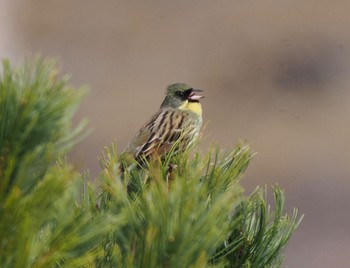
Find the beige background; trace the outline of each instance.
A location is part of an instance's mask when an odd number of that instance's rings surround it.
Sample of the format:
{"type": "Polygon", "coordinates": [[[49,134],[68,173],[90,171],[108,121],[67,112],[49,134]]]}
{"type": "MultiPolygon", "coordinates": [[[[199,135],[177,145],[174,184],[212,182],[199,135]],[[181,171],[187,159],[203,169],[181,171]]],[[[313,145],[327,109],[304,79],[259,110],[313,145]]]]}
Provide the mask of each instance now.
{"type": "Polygon", "coordinates": [[[205,150],[210,142],[216,142],[223,147],[232,147],[241,139],[248,140],[258,153],[248,169],[243,181],[248,193],[257,185],[278,183],[285,188],[288,210],[297,205],[306,216],[286,250],[287,256],[284,267],[347,267],[350,254],[350,166],[349,124],[350,106],[350,1],[330,1],[315,0],[293,1],[119,1],[10,1],[0,0],[0,58],[7,57],[18,63],[24,56],[39,52],[46,56],[59,57],[64,72],[72,73],[74,85],[88,84],[91,90],[81,107],[78,118],[88,117],[93,133],[77,147],[71,157],[80,168],[89,168],[94,175],[98,172],[98,156],[103,147],[116,140],[118,147],[122,149],[144,121],[156,111],[162,100],[165,88],[169,83],[184,82],[204,90],[206,97],[203,101],[205,121],[211,121],[205,131],[207,138],[200,147],[205,150]]]}

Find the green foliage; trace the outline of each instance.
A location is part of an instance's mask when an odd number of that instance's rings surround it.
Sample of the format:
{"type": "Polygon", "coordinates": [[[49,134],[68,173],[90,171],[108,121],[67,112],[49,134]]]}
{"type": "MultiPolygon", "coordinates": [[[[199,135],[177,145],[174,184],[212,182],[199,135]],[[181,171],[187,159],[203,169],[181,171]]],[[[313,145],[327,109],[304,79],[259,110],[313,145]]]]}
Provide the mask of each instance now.
{"type": "Polygon", "coordinates": [[[78,103],[85,91],[75,89],[67,85],[68,77],[58,79],[58,72],[54,61],[39,59],[27,62],[18,68],[13,69],[7,60],[3,61],[3,73],[0,77],[0,177],[0,202],[8,193],[13,183],[23,191],[30,191],[35,185],[38,177],[43,177],[49,166],[56,161],[57,157],[64,155],[73,144],[83,128],[84,123],[79,124],[77,128],[72,129],[71,120],[78,103]]]}
{"type": "Polygon", "coordinates": [[[0,217],[0,267],[31,267],[74,266],[90,262],[96,254],[101,236],[107,229],[116,224],[117,217],[102,216],[97,217],[82,205],[77,204],[82,185],[80,175],[67,164],[62,161],[59,165],[56,161],[67,151],[80,135],[83,124],[75,128],[71,128],[71,119],[79,101],[84,92],[67,85],[67,78],[58,79],[55,61],[38,59],[27,62],[18,68],[11,68],[8,61],[3,61],[3,73],[0,79],[0,217]],[[101,228],[100,223],[105,224],[101,228]]]}
{"type": "Polygon", "coordinates": [[[240,144],[235,150],[224,153],[217,149],[211,150],[205,155],[197,153],[192,158],[186,153],[160,161],[149,163],[144,167],[135,165],[128,169],[123,169],[123,158],[118,156],[114,147],[106,149],[101,162],[104,169],[100,176],[102,192],[100,207],[100,211],[112,211],[113,215],[127,214],[127,224],[120,230],[116,229],[113,235],[106,238],[104,258],[99,260],[98,267],[204,267],[208,266],[225,267],[278,267],[283,259],[283,250],[292,233],[299,223],[296,209],[291,216],[283,215],[284,197],[282,189],[274,186],[275,204],[275,211],[271,212],[264,198],[265,190],[259,187],[249,198],[244,198],[239,181],[252,156],[247,145],[240,144]],[[168,159],[172,160],[169,171],[168,159]],[[128,192],[131,183],[133,190],[128,192]]]}
{"type": "Polygon", "coordinates": [[[283,190],[276,185],[273,189],[275,200],[275,208],[274,212],[270,212],[270,208],[266,203],[266,189],[259,188],[246,200],[240,203],[235,209],[231,219],[231,226],[230,233],[228,237],[217,250],[216,254],[212,257],[211,262],[215,263],[219,261],[223,261],[227,267],[279,267],[283,260],[283,251],[290,237],[299,224],[302,218],[298,218],[298,210],[294,209],[292,215],[283,215],[284,201],[284,197],[283,190]]]}
{"type": "Polygon", "coordinates": [[[79,174],[65,161],[59,160],[81,136],[84,123],[72,128],[71,119],[84,91],[68,86],[66,77],[59,78],[55,62],[38,58],[14,69],[5,60],[0,82],[0,267],[279,267],[283,260],[283,250],[300,221],[296,210],[290,215],[284,213],[284,194],[281,188],[274,186],[275,206],[273,211],[266,203],[266,189],[259,188],[248,197],[244,196],[240,180],[252,157],[249,147],[241,143],[233,150],[223,151],[213,147],[205,154],[189,151],[178,155],[170,154],[165,159],[152,161],[141,166],[135,162],[131,164],[125,155],[119,155],[114,146],[104,151],[101,161],[102,170],[94,184],[85,182],[89,179],[79,174]]]}

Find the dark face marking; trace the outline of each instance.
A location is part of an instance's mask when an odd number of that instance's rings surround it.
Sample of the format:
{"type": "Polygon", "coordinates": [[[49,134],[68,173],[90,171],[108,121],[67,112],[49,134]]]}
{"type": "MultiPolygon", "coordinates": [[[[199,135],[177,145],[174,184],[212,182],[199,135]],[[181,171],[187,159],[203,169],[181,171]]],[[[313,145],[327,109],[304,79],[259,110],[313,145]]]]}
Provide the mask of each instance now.
{"type": "Polygon", "coordinates": [[[193,90],[191,87],[190,89],[188,89],[184,91],[180,91],[180,90],[175,92],[175,96],[182,100],[183,101],[188,100],[193,90]]]}

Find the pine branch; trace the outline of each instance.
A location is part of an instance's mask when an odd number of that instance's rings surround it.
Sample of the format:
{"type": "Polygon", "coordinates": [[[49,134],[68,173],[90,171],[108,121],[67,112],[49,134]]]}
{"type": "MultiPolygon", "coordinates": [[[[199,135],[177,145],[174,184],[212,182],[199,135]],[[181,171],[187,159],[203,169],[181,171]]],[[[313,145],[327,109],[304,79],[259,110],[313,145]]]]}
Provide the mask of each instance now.
{"type": "Polygon", "coordinates": [[[284,197],[282,189],[276,186],[274,190],[276,205],[275,212],[271,212],[265,201],[263,189],[259,188],[248,198],[244,198],[239,182],[239,178],[246,168],[252,155],[248,147],[244,145],[238,145],[234,151],[222,153],[219,149],[211,150],[205,155],[196,154],[189,158],[190,152],[173,157],[173,165],[178,167],[173,171],[171,184],[169,184],[169,167],[166,161],[150,162],[145,168],[134,165],[132,169],[122,169],[124,159],[118,156],[115,147],[106,149],[102,161],[103,172],[100,177],[102,181],[102,200],[99,208],[104,211],[112,210],[114,215],[123,214],[127,216],[127,224],[121,229],[115,229],[114,235],[107,238],[104,258],[98,261],[99,267],[121,266],[152,267],[202,267],[214,265],[221,267],[278,267],[283,259],[283,250],[292,233],[297,227],[300,221],[296,209],[291,216],[283,215],[284,197]],[[127,189],[131,181],[135,190],[130,194],[127,189]]]}
{"type": "Polygon", "coordinates": [[[22,192],[30,191],[35,185],[38,179],[44,176],[49,166],[53,164],[57,158],[64,155],[71,147],[81,134],[86,122],[81,122],[74,130],[71,125],[71,119],[85,91],[81,89],[77,90],[68,85],[68,77],[59,78],[55,61],[38,58],[26,62],[17,68],[12,68],[7,60],[3,60],[3,73],[0,78],[0,197],[1,202],[11,190],[18,186],[22,192]]]}
{"type": "Polygon", "coordinates": [[[58,165],[57,160],[66,153],[82,134],[84,122],[73,128],[70,121],[85,90],[77,90],[67,84],[67,77],[59,78],[55,61],[36,58],[16,68],[12,68],[7,60],[3,61],[3,73],[0,78],[0,235],[0,267],[49,267],[67,265],[88,265],[98,254],[97,248],[105,234],[111,231],[111,226],[118,226],[119,217],[112,217],[108,215],[93,216],[84,205],[76,205],[81,191],[81,176],[67,164],[62,161],[58,165]]]}
{"type": "Polygon", "coordinates": [[[228,267],[279,267],[283,260],[283,251],[291,235],[300,224],[302,217],[298,217],[298,210],[295,208],[291,216],[287,214],[283,215],[284,203],[284,195],[283,191],[278,185],[273,188],[275,200],[275,211],[271,212],[269,207],[266,203],[266,189],[258,188],[255,191],[248,199],[240,203],[236,208],[231,220],[231,230],[228,238],[217,250],[217,251],[211,260],[212,264],[224,259],[228,267]]]}

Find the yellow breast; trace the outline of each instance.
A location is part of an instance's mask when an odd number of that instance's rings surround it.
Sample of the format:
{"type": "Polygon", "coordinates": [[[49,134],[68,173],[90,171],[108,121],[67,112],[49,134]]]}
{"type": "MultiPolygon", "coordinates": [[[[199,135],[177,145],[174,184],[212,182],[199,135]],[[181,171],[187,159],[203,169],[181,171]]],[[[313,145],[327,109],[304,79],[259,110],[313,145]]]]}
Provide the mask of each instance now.
{"type": "Polygon", "coordinates": [[[179,108],[179,109],[184,110],[188,110],[200,116],[202,116],[202,111],[201,104],[198,102],[191,102],[185,101],[179,108]]]}

